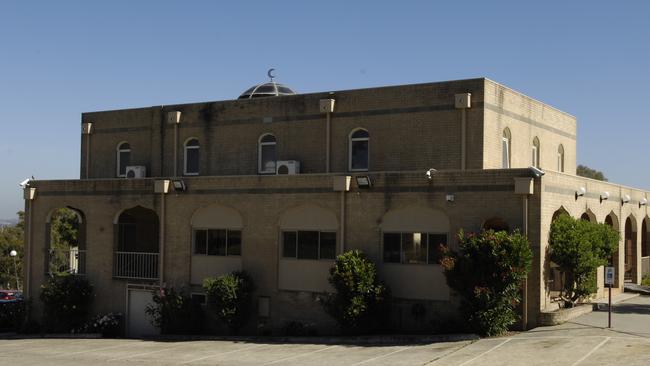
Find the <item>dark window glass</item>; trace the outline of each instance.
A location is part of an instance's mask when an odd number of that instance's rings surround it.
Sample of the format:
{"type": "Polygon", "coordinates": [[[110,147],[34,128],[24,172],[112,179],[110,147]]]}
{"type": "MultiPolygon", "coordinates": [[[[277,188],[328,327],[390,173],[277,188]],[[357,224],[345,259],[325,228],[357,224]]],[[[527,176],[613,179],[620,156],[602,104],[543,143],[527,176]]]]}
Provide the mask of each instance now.
{"type": "Polygon", "coordinates": [[[352,134],[351,138],[368,138],[369,136],[368,132],[365,130],[358,130],[352,134]]]}
{"type": "Polygon", "coordinates": [[[197,139],[192,139],[188,141],[187,140],[186,146],[191,147],[189,146],[193,147],[195,146],[198,147],[199,145],[199,143],[197,139]]]}
{"type": "Polygon", "coordinates": [[[266,134],[268,135],[264,135],[261,140],[262,143],[272,142],[276,142],[276,137],[270,134],[266,134]]]}
{"type": "Polygon", "coordinates": [[[336,232],[320,232],[320,254],[319,259],[335,259],[336,255],[336,232]]]}
{"type": "Polygon", "coordinates": [[[186,173],[191,174],[199,174],[199,148],[187,148],[186,151],[186,173]]]}
{"type": "Polygon", "coordinates": [[[363,141],[352,141],[352,145],[351,168],[354,169],[364,170],[368,169],[368,141],[367,140],[363,141]]]}
{"type": "Polygon", "coordinates": [[[296,258],[296,247],[297,233],[292,231],[284,231],[283,234],[283,257],[296,258]]]}
{"type": "Polygon", "coordinates": [[[198,304],[205,304],[206,302],[206,295],[204,294],[191,294],[191,299],[193,303],[198,304]]]}
{"type": "Polygon", "coordinates": [[[270,85],[266,86],[262,86],[258,88],[255,92],[256,93],[271,93],[275,94],[276,90],[274,86],[270,85]]]}
{"type": "Polygon", "coordinates": [[[227,252],[228,255],[238,256],[241,255],[241,231],[235,230],[228,230],[227,237],[228,235],[227,241],[228,245],[227,252]]]}
{"type": "Polygon", "coordinates": [[[294,94],[292,90],[286,87],[279,86],[278,89],[280,93],[289,94],[294,94]]]}
{"type": "Polygon", "coordinates": [[[275,173],[276,163],[276,147],[274,143],[270,145],[261,145],[261,172],[268,173],[275,173]]]}
{"type": "Polygon", "coordinates": [[[318,259],[318,247],[319,233],[316,231],[298,231],[298,259],[318,259]]]}
{"type": "Polygon", "coordinates": [[[389,263],[401,263],[400,247],[401,235],[398,233],[385,233],[383,237],[384,239],[384,246],[383,250],[384,262],[389,263]]]}
{"type": "Polygon", "coordinates": [[[206,254],[207,252],[207,235],[206,230],[196,230],[195,233],[195,239],[194,253],[197,254],[206,254]]]}
{"type": "Polygon", "coordinates": [[[226,256],[226,230],[208,230],[208,255],[213,255],[226,256]]]}
{"type": "Polygon", "coordinates": [[[404,263],[412,264],[427,263],[427,235],[420,233],[402,233],[402,249],[404,252],[404,263]]]}
{"type": "Polygon", "coordinates": [[[119,223],[119,237],[120,239],[118,245],[120,251],[131,251],[135,247],[137,243],[136,234],[136,225],[132,223],[119,223]]]}
{"type": "Polygon", "coordinates": [[[119,170],[119,174],[121,175],[125,175],[126,173],[126,167],[130,165],[130,151],[120,151],[119,154],[119,165],[120,163],[119,170]]]}
{"type": "Polygon", "coordinates": [[[429,234],[428,237],[429,246],[428,253],[428,264],[438,264],[440,259],[440,245],[447,245],[447,234],[429,234]]]}

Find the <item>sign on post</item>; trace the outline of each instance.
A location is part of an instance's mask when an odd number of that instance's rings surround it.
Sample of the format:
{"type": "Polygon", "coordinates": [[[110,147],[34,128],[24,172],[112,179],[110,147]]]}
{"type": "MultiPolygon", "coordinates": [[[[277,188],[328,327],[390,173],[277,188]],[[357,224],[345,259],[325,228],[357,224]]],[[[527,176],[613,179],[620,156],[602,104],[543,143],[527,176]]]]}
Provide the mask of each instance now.
{"type": "Polygon", "coordinates": [[[605,284],[610,286],[614,285],[614,278],[615,276],[614,267],[605,267],[605,284]]]}
{"type": "Polygon", "coordinates": [[[610,288],[609,289],[608,314],[608,328],[611,328],[611,317],[612,305],[611,288],[612,288],[614,284],[615,274],[615,268],[613,267],[605,267],[605,285],[610,288]]]}

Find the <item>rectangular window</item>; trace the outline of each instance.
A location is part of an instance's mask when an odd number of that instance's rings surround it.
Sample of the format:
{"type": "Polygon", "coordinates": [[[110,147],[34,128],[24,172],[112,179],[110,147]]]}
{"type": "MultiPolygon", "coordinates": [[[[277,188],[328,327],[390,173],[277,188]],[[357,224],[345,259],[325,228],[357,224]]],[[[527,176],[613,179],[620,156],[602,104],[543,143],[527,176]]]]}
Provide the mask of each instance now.
{"type": "Polygon", "coordinates": [[[336,255],[336,232],[304,231],[282,231],[282,243],[283,241],[282,256],[285,258],[308,259],[316,260],[321,259],[335,259],[336,255]]]}
{"type": "Polygon", "coordinates": [[[351,170],[368,170],[368,140],[362,140],[360,141],[352,141],[351,146],[352,150],[351,159],[351,170]]]}
{"type": "Polygon", "coordinates": [[[509,143],[508,139],[504,138],[502,140],[502,168],[506,169],[511,167],[510,166],[509,147],[509,143]]]}
{"type": "Polygon", "coordinates": [[[532,148],[532,166],[537,167],[538,167],[538,159],[537,148],[538,147],[534,146],[532,148]]]}
{"type": "Polygon", "coordinates": [[[186,148],[185,174],[190,175],[197,175],[199,172],[199,147],[193,147],[191,148],[186,148]]]}
{"type": "Polygon", "coordinates": [[[119,154],[119,175],[121,176],[125,176],[126,174],[126,167],[130,165],[130,151],[120,151],[119,154]]]}
{"type": "Polygon", "coordinates": [[[274,143],[269,145],[261,145],[260,150],[261,148],[260,157],[261,161],[260,162],[260,173],[270,173],[274,174],[276,171],[276,160],[275,153],[276,147],[274,143]]]}
{"type": "Polygon", "coordinates": [[[241,256],[241,231],[237,230],[217,229],[199,229],[194,231],[194,254],[199,255],[224,256],[241,256]]]}
{"type": "Polygon", "coordinates": [[[447,244],[447,234],[421,233],[383,233],[383,257],[385,263],[422,264],[438,264],[439,258],[439,248],[440,244],[447,244]]]}

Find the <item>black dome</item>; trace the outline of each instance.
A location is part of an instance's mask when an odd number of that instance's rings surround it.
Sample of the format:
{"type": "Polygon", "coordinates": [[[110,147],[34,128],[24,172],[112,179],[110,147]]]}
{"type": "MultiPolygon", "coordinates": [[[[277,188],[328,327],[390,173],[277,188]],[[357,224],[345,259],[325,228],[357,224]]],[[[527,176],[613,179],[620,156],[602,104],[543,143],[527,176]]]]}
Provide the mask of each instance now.
{"type": "Polygon", "coordinates": [[[241,94],[237,99],[248,99],[262,97],[292,95],[296,94],[292,89],[282,84],[275,83],[274,81],[269,82],[257,85],[250,88],[241,94]]]}

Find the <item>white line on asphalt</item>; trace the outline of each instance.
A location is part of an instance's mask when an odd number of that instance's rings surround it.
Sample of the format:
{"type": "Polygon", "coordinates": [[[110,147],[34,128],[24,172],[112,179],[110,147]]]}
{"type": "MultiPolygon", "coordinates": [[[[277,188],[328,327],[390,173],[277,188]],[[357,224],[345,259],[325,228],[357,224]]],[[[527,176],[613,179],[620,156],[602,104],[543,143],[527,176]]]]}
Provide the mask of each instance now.
{"type": "Polygon", "coordinates": [[[468,364],[473,361],[493,351],[499,348],[509,341],[513,339],[511,338],[509,338],[505,340],[492,348],[482,353],[475,357],[460,364],[459,366],[463,366],[468,364]]]}
{"type": "Polygon", "coordinates": [[[33,341],[24,342],[20,343],[16,343],[0,344],[0,347],[7,346],[21,346],[23,345],[38,342],[35,340],[33,341]]]}
{"type": "Polygon", "coordinates": [[[334,347],[336,347],[336,344],[332,346],[324,347],[324,348],[296,355],[283,358],[263,364],[264,365],[269,365],[284,361],[297,358],[308,355],[313,354],[330,349],[334,347]]]}
{"type": "Polygon", "coordinates": [[[576,366],[587,358],[602,346],[608,341],[612,338],[610,337],[606,337],[605,339],[596,346],[589,352],[584,356],[571,365],[572,366],[576,366]]]}
{"type": "Polygon", "coordinates": [[[249,347],[241,348],[236,350],[225,352],[217,353],[199,358],[198,358],[180,363],[181,364],[187,364],[198,361],[222,355],[230,354],[238,352],[255,348],[259,348],[260,347],[268,345],[266,344],[258,344],[249,347]]]}
{"type": "Polygon", "coordinates": [[[138,345],[138,343],[134,343],[128,344],[129,343],[125,344],[121,344],[117,345],[98,348],[88,349],[81,351],[74,352],[68,353],[61,353],[53,356],[51,356],[55,358],[58,357],[63,357],[80,354],[99,351],[107,349],[109,349],[121,347],[128,347],[136,345],[138,345]]]}
{"type": "Polygon", "coordinates": [[[395,351],[379,356],[368,359],[351,365],[352,366],[359,365],[372,361],[391,355],[405,350],[409,348],[410,347],[401,347],[401,349],[395,351]]]}
{"type": "Polygon", "coordinates": [[[110,359],[106,362],[110,362],[119,360],[128,359],[136,357],[148,355],[160,352],[166,351],[172,349],[177,348],[183,345],[182,343],[169,347],[163,349],[147,352],[142,353],[133,355],[127,355],[111,359],[110,359]]]}

